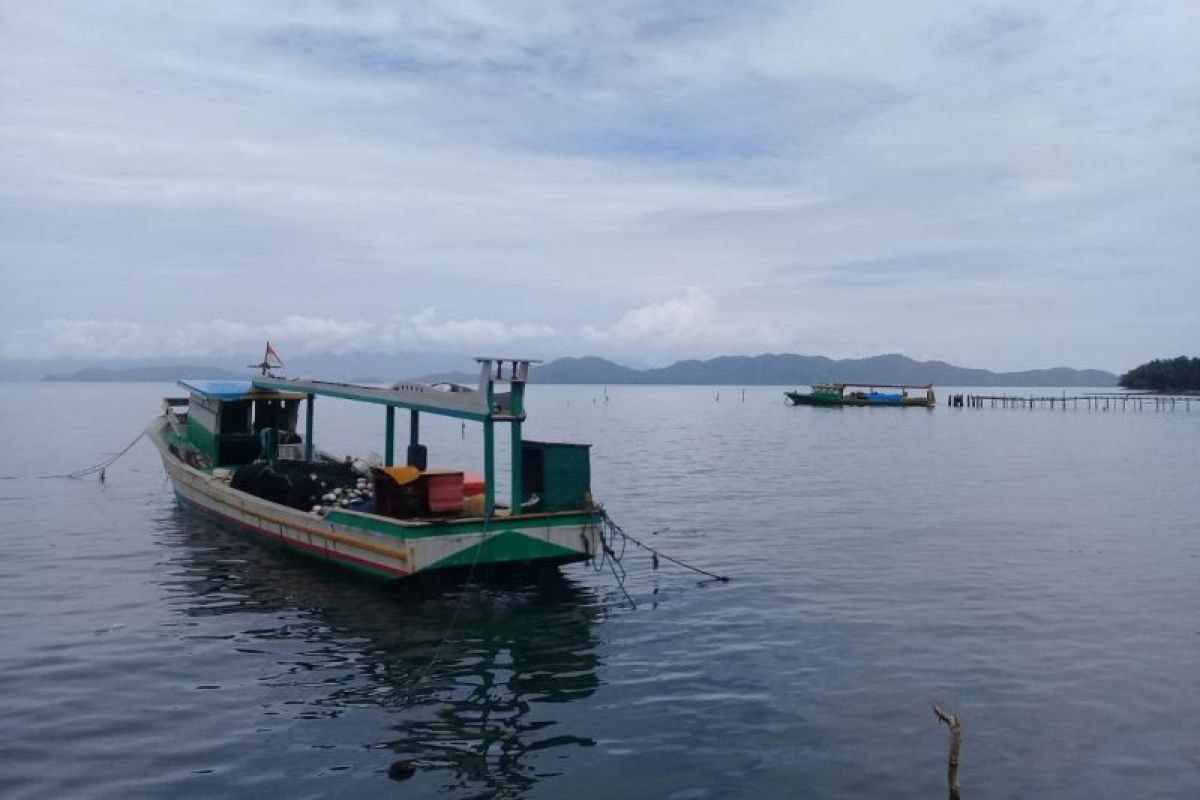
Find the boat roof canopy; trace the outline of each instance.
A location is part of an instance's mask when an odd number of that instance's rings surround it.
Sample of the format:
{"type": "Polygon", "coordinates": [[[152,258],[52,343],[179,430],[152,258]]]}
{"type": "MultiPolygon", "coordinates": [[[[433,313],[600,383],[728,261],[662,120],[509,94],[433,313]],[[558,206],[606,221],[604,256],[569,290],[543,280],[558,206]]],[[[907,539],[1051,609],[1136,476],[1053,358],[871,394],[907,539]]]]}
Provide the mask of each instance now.
{"type": "Polygon", "coordinates": [[[253,384],[261,388],[295,392],[305,395],[323,396],[377,404],[480,421],[489,418],[489,410],[486,395],[477,391],[469,392],[446,392],[427,385],[417,384],[395,384],[390,387],[373,387],[337,382],[269,377],[254,378],[253,384]]]}
{"type": "Polygon", "coordinates": [[[304,398],[304,394],[300,393],[275,391],[256,386],[251,380],[217,380],[181,379],[177,383],[197,396],[222,401],[230,401],[260,399],[282,399],[299,400],[304,398]]]}
{"type": "Polygon", "coordinates": [[[852,387],[878,389],[882,388],[887,389],[932,389],[934,384],[895,384],[838,382],[830,385],[837,385],[843,388],[852,387]]]}
{"type": "Polygon", "coordinates": [[[253,385],[265,389],[296,392],[304,395],[332,397],[482,422],[509,421],[518,422],[524,420],[523,395],[529,366],[535,359],[513,358],[476,357],[481,369],[478,388],[460,387],[459,391],[448,391],[431,385],[409,382],[398,382],[386,387],[360,385],[303,378],[291,379],[267,375],[254,378],[253,385]],[[509,383],[512,391],[500,393],[494,391],[495,382],[509,383]]]}

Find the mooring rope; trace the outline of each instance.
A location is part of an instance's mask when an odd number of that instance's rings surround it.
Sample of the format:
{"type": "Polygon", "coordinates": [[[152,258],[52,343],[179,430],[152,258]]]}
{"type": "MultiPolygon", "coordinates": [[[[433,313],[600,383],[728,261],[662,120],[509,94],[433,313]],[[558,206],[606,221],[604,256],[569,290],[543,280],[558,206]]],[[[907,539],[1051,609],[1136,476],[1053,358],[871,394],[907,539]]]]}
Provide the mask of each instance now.
{"type": "Polygon", "coordinates": [[[100,473],[100,479],[104,481],[104,472],[106,468],[114,463],[132,449],[134,445],[144,437],[144,430],[122,450],[104,461],[94,465],[68,473],[37,476],[41,479],[54,479],[61,478],[78,479],[93,474],[100,473]]]}
{"type": "Polygon", "coordinates": [[[483,529],[479,544],[475,548],[474,556],[466,578],[458,595],[453,613],[435,648],[434,654],[410,683],[409,691],[403,696],[402,704],[406,705],[414,699],[418,690],[435,665],[439,663],[443,649],[450,637],[455,627],[462,608],[467,589],[472,585],[474,575],[482,549],[490,537],[490,528],[491,518],[485,515],[483,529]]]}
{"type": "Polygon", "coordinates": [[[651,553],[655,570],[660,558],[681,567],[707,577],[702,583],[711,581],[728,582],[731,578],[695,566],[668,555],[632,536],[613,520],[606,511],[602,510],[600,538],[602,552],[599,563],[595,568],[601,572],[606,565],[610,568],[620,588],[632,606],[636,609],[637,605],[626,588],[625,581],[627,574],[622,562],[627,544],[631,543],[637,547],[651,553]],[[615,551],[613,543],[620,539],[620,553],[615,551]]]}
{"type": "Polygon", "coordinates": [[[638,606],[626,588],[625,581],[627,574],[623,564],[623,560],[626,543],[625,539],[621,538],[621,553],[615,552],[610,544],[611,536],[606,536],[605,531],[610,521],[606,512],[602,512],[602,524],[599,531],[599,537],[601,549],[601,557],[597,571],[603,571],[604,567],[608,565],[618,586],[632,607],[636,610],[638,606]]]}

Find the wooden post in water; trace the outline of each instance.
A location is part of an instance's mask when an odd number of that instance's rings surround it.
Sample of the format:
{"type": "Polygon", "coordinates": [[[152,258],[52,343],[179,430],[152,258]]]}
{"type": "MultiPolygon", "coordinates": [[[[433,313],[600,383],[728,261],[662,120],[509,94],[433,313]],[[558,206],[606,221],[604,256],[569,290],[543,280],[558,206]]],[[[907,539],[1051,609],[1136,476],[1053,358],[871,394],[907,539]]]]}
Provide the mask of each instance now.
{"type": "Polygon", "coordinates": [[[939,721],[947,725],[951,733],[951,740],[948,755],[948,800],[961,800],[958,776],[959,756],[961,741],[961,728],[960,721],[956,714],[948,713],[934,705],[933,709],[939,721]]]}

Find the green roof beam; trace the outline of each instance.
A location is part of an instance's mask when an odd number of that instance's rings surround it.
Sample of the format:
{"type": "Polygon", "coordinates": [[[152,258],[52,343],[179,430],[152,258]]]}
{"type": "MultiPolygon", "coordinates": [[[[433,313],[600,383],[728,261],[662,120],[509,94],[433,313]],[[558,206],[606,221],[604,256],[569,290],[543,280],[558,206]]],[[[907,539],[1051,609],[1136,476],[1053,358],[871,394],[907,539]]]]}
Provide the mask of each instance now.
{"type": "Polygon", "coordinates": [[[284,391],[296,391],[312,394],[413,410],[480,422],[489,417],[489,408],[473,393],[449,393],[421,386],[413,385],[399,389],[368,387],[319,381],[267,377],[253,379],[256,386],[284,391]]]}

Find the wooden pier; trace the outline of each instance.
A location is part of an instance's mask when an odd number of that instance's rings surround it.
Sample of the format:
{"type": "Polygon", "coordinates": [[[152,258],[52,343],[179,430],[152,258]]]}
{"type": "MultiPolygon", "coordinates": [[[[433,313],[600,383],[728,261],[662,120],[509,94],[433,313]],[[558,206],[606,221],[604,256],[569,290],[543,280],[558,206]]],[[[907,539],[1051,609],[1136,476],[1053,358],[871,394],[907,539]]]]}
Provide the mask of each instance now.
{"type": "Polygon", "coordinates": [[[1196,401],[1200,410],[1200,395],[1159,395],[1112,393],[1108,394],[1089,394],[1070,396],[1065,394],[1044,396],[951,394],[947,398],[947,403],[950,407],[983,408],[1029,408],[1086,410],[1103,412],[1114,411],[1177,411],[1190,412],[1192,400],[1196,401]]]}

